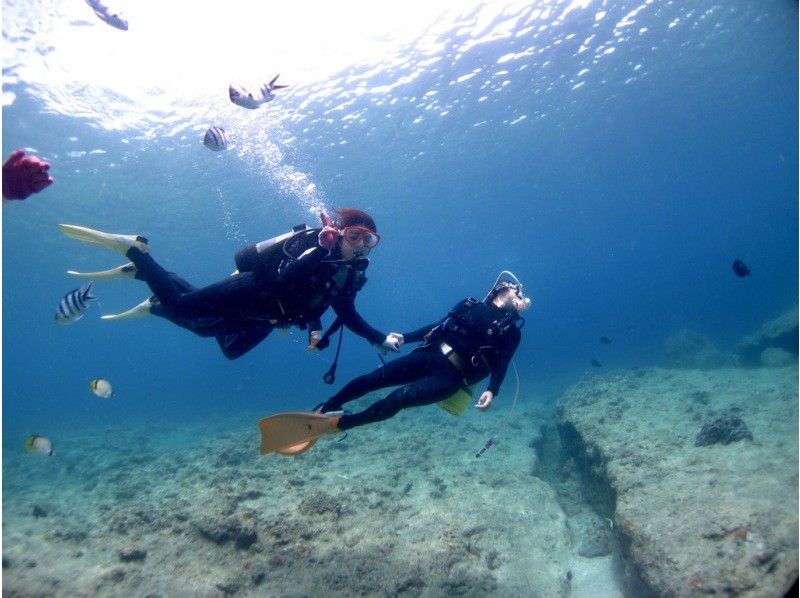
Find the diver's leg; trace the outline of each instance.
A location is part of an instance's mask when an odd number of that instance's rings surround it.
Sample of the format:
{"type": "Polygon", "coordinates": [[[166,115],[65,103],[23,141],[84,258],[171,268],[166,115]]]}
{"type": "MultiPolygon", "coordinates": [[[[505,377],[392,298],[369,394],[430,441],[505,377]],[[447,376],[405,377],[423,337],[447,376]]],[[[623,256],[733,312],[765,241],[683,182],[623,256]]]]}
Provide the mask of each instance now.
{"type": "Polygon", "coordinates": [[[338,392],[324,403],[320,408],[321,412],[337,411],[341,409],[344,404],[360,397],[369,392],[391,386],[406,384],[422,377],[429,371],[428,361],[430,356],[427,351],[414,351],[414,352],[391,361],[369,373],[358,377],[349,382],[338,392]]]}
{"type": "Polygon", "coordinates": [[[144,280],[161,303],[169,308],[176,317],[194,318],[199,317],[226,317],[242,319],[251,316],[263,316],[265,312],[265,299],[252,273],[235,274],[217,283],[198,289],[186,290],[174,282],[180,278],[161,267],[149,254],[141,251],[137,248],[131,248],[126,255],[136,266],[137,271],[136,278],[144,280]]]}
{"type": "Polygon", "coordinates": [[[150,255],[135,247],[127,250],[126,255],[134,264],[136,268],[135,278],[146,282],[154,294],[162,304],[167,305],[175,304],[179,300],[180,296],[192,289],[176,283],[178,281],[186,282],[176,275],[167,271],[156,262],[150,255]]]}
{"type": "Polygon", "coordinates": [[[240,357],[251,350],[268,336],[273,331],[273,326],[268,323],[264,323],[235,333],[216,335],[216,339],[224,355],[229,359],[233,360],[240,357]]]}
{"type": "Polygon", "coordinates": [[[455,370],[449,371],[441,369],[416,381],[398,388],[393,391],[385,398],[374,403],[363,411],[353,414],[343,414],[338,421],[337,427],[341,430],[346,430],[354,427],[385,420],[395,415],[402,409],[427,405],[443,400],[455,393],[461,386],[461,381],[455,370]]]}

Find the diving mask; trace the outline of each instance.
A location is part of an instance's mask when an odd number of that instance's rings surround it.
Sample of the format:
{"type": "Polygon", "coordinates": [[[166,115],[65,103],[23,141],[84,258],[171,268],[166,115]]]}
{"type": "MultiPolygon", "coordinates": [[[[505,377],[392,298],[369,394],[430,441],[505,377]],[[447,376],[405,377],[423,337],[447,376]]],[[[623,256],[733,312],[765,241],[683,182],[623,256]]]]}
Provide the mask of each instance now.
{"type": "Polygon", "coordinates": [[[356,245],[363,242],[363,246],[370,249],[375,247],[381,238],[378,234],[363,226],[348,226],[341,230],[341,234],[350,245],[356,245]]]}
{"type": "Polygon", "coordinates": [[[507,290],[513,290],[514,296],[511,300],[512,306],[518,311],[522,311],[530,307],[532,303],[531,299],[524,294],[522,282],[511,272],[504,269],[498,276],[492,288],[483,301],[488,301],[494,298],[501,292],[507,290]],[[512,280],[502,280],[504,276],[512,280]]]}

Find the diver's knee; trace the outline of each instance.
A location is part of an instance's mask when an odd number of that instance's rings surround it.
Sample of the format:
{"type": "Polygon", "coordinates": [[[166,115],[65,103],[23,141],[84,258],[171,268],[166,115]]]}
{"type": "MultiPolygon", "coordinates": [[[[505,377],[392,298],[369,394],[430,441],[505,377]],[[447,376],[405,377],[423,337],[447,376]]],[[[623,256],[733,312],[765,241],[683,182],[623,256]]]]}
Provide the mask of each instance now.
{"type": "Polygon", "coordinates": [[[222,348],[222,352],[225,357],[229,360],[235,360],[242,356],[244,354],[240,352],[232,352],[222,348]]]}
{"type": "Polygon", "coordinates": [[[235,360],[243,355],[248,351],[244,351],[239,347],[234,346],[225,344],[218,339],[220,349],[223,354],[227,359],[231,360],[235,360]]]}

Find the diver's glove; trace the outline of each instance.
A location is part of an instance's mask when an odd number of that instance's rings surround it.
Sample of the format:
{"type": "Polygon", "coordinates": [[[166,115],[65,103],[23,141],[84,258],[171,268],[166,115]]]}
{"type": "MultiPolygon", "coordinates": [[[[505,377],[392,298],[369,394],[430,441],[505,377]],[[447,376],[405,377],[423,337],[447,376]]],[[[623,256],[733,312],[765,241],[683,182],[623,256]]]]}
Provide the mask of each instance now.
{"type": "Polygon", "coordinates": [[[402,334],[392,332],[388,334],[384,340],[379,346],[382,353],[385,354],[389,351],[399,352],[400,348],[404,342],[404,338],[402,334]]]}
{"type": "Polygon", "coordinates": [[[2,166],[2,195],[6,199],[24,200],[33,193],[37,193],[53,183],[53,178],[47,173],[51,165],[35,156],[25,156],[25,151],[20,149],[13,152],[2,166]]]}
{"type": "Polygon", "coordinates": [[[307,347],[309,351],[320,350],[326,348],[330,341],[326,338],[322,340],[322,330],[309,330],[309,342],[307,347]]]}
{"type": "Polygon", "coordinates": [[[495,394],[488,390],[485,390],[480,396],[477,402],[474,406],[478,409],[482,411],[489,409],[492,403],[495,394]]]}

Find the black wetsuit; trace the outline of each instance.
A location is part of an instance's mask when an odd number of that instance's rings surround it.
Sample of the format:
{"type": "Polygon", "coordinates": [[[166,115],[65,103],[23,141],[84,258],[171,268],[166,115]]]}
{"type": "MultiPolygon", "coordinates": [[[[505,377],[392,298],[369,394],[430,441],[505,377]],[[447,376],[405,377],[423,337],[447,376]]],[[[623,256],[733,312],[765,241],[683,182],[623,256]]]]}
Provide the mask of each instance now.
{"type": "Polygon", "coordinates": [[[427,405],[446,399],[460,389],[471,385],[490,375],[490,379],[487,389],[496,396],[503,381],[510,361],[521,340],[521,333],[517,324],[521,319],[516,310],[498,308],[492,304],[466,299],[455,306],[444,319],[437,323],[403,335],[406,342],[426,341],[410,354],[394,360],[370,373],[352,380],[320,408],[323,412],[340,410],[344,404],[373,391],[390,386],[403,385],[359,413],[342,415],[337,425],[342,430],[387,419],[405,408],[427,405]]]}
{"type": "Polygon", "coordinates": [[[132,247],[125,255],[136,265],[136,278],[146,282],[157,300],[150,311],[203,337],[215,336],[226,358],[236,359],[253,348],[269,335],[275,326],[297,326],[302,329],[321,330],[320,318],[329,307],[333,307],[341,323],[373,344],[380,344],[386,336],[368,324],[357,312],[354,305],[356,295],[366,281],[364,273],[368,264],[365,258],[343,261],[338,251],[330,253],[318,245],[317,237],[318,229],[307,229],[245,248],[236,254],[238,272],[221,281],[202,288],[196,288],[180,277],[163,269],[150,255],[132,247]]]}

